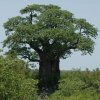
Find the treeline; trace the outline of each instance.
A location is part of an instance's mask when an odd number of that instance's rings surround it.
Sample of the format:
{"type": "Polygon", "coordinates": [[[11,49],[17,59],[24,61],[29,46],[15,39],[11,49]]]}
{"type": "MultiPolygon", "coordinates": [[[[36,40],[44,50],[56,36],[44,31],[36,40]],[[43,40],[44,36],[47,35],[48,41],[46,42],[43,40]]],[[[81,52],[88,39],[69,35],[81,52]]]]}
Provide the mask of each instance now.
{"type": "Polygon", "coordinates": [[[58,88],[55,92],[52,93],[45,91],[39,94],[38,93],[38,86],[37,88],[38,80],[38,70],[33,70],[29,69],[27,63],[26,63],[22,60],[19,59],[15,57],[8,56],[4,57],[5,56],[0,56],[0,100],[40,100],[44,98],[46,100],[100,100],[100,69],[98,68],[92,71],[91,72],[88,68],[86,71],[77,70],[67,71],[61,71],[61,77],[59,81],[58,88]]]}

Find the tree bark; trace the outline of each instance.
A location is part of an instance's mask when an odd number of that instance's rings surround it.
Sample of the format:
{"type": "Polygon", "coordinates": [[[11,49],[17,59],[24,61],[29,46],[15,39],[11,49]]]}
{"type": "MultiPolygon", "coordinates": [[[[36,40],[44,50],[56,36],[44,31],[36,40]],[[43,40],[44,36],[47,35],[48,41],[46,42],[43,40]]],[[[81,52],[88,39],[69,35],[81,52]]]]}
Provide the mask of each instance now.
{"type": "Polygon", "coordinates": [[[42,54],[42,56],[40,58],[39,75],[39,88],[56,88],[58,83],[58,81],[60,77],[59,62],[59,58],[51,58],[47,56],[49,55],[45,54],[42,54]]]}

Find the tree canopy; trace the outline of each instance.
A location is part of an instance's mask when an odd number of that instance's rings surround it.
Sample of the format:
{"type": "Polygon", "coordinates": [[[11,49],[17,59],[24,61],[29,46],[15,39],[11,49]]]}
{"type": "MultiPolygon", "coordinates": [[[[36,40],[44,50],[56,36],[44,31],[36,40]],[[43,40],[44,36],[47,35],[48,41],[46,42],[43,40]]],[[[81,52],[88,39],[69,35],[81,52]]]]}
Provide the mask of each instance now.
{"type": "Polygon", "coordinates": [[[94,44],[93,38],[96,38],[97,34],[97,29],[92,25],[84,19],[79,19],[74,17],[74,15],[70,12],[66,10],[63,10],[59,7],[55,5],[44,5],[32,4],[34,5],[29,5],[20,11],[20,13],[23,15],[10,18],[5,24],[4,22],[4,27],[6,32],[7,38],[8,39],[4,40],[4,46],[8,46],[9,50],[10,48],[9,52],[13,50],[15,50],[17,54],[24,58],[28,58],[31,61],[39,61],[39,54],[40,56],[41,52],[46,51],[48,55],[50,58],[54,58],[59,57],[59,58],[68,56],[69,55],[72,53],[72,49],[76,50],[77,51],[82,51],[83,54],[87,54],[87,53],[91,54],[93,52],[94,48],[94,44]]]}

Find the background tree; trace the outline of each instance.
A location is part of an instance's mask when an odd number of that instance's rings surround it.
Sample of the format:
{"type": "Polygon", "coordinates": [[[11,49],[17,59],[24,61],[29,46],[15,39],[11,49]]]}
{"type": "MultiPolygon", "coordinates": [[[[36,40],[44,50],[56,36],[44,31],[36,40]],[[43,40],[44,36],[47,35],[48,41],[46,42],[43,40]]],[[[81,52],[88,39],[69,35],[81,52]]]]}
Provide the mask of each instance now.
{"type": "Polygon", "coordinates": [[[35,62],[39,62],[39,76],[40,86],[43,87],[47,87],[52,86],[56,83],[57,83],[60,76],[59,63],[60,59],[63,58],[64,58],[71,54],[72,54],[73,49],[75,51],[82,51],[82,54],[86,54],[89,53],[89,54],[93,53],[94,47],[95,42],[94,44],[93,38],[96,38],[97,34],[97,30],[94,26],[89,23],[84,19],[80,19],[74,18],[73,14],[66,10],[62,10],[60,7],[53,5],[40,5],[32,4],[34,5],[30,5],[19,11],[23,15],[21,16],[14,17],[9,19],[4,25],[7,37],[7,39],[3,41],[4,45],[4,46],[8,46],[10,52],[14,49],[19,56],[29,60],[30,61],[35,62]]]}

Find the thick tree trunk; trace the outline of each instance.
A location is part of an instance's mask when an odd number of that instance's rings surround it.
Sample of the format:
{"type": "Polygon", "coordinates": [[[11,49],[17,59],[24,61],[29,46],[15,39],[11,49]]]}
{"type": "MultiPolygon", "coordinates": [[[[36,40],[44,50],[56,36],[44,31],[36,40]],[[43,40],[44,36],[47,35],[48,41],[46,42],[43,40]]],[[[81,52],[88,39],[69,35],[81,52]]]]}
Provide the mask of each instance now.
{"type": "Polygon", "coordinates": [[[60,75],[59,64],[59,58],[54,58],[50,59],[47,55],[42,55],[40,58],[41,63],[40,61],[39,74],[39,84],[40,88],[55,88],[57,86],[60,75]]]}

